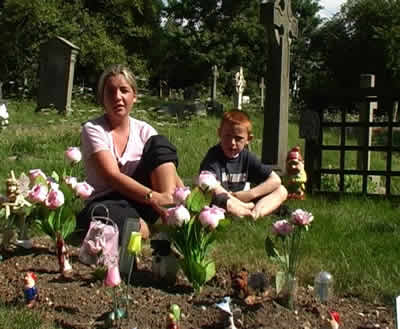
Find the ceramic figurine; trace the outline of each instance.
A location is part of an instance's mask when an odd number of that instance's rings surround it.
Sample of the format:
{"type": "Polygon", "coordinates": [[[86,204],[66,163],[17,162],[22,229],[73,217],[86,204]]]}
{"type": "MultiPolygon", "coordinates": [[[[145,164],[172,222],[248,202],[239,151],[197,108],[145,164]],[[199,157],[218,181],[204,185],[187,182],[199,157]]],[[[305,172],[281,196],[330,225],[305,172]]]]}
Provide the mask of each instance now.
{"type": "Polygon", "coordinates": [[[60,269],[60,271],[64,276],[72,272],[72,267],[69,260],[69,255],[67,247],[60,233],[57,233],[57,243],[56,241],[57,249],[57,253],[60,269]]]}
{"type": "Polygon", "coordinates": [[[26,302],[28,308],[32,308],[34,305],[38,297],[38,292],[35,283],[37,279],[36,275],[32,272],[27,272],[24,278],[24,294],[26,302]]]}
{"type": "Polygon", "coordinates": [[[233,313],[230,306],[231,299],[229,296],[225,296],[222,301],[216,304],[216,307],[222,310],[229,315],[229,325],[228,329],[237,329],[237,327],[235,325],[233,317],[233,313]]]}
{"type": "Polygon", "coordinates": [[[178,325],[180,318],[180,309],[178,305],[176,304],[172,304],[174,305],[171,305],[167,318],[167,324],[166,329],[179,329],[179,325],[178,325]]]}
{"type": "Polygon", "coordinates": [[[287,156],[286,163],[287,176],[286,179],[286,187],[288,191],[288,199],[292,199],[305,200],[305,184],[307,180],[307,176],[304,168],[304,164],[302,156],[300,152],[300,147],[296,146],[289,151],[287,156]]]}
{"type": "Polygon", "coordinates": [[[153,278],[161,283],[164,283],[168,285],[172,285],[175,283],[178,269],[178,261],[171,248],[171,242],[165,239],[153,239],[151,242],[151,246],[153,249],[152,266],[153,278]]]}

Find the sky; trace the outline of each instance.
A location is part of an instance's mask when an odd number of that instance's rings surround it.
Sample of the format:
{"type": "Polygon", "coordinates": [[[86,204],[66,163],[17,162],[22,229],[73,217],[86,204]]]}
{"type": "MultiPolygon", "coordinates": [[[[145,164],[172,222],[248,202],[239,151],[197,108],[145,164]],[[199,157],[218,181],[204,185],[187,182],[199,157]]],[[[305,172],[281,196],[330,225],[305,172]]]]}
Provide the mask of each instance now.
{"type": "Polygon", "coordinates": [[[347,1],[343,0],[320,0],[319,3],[323,9],[320,10],[320,16],[325,18],[329,18],[339,11],[341,4],[345,3],[347,1]]]}

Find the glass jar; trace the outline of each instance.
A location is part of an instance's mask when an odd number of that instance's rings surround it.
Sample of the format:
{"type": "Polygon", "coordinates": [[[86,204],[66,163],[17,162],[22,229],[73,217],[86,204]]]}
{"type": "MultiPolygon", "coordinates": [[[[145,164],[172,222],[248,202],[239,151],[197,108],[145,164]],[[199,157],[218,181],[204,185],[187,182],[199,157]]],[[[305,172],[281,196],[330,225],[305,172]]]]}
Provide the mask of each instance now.
{"type": "Polygon", "coordinates": [[[333,285],[333,279],[332,275],[328,272],[324,271],[320,271],[316,276],[314,280],[314,292],[316,297],[321,303],[325,303],[329,300],[332,295],[333,285]]]}

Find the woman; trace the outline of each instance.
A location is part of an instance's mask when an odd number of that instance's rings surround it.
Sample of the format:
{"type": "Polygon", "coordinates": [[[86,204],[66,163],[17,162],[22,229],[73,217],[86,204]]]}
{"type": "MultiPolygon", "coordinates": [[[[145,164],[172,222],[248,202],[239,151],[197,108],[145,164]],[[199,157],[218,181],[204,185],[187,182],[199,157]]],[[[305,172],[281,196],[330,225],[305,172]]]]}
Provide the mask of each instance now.
{"type": "Polygon", "coordinates": [[[97,94],[98,100],[104,109],[104,114],[98,118],[86,122],[83,126],[81,136],[81,147],[87,178],[87,182],[93,186],[95,190],[84,210],[78,215],[78,225],[87,231],[92,214],[104,217],[104,207],[96,207],[99,203],[107,207],[110,218],[116,222],[121,232],[126,218],[138,218],[143,239],[149,237],[148,223],[154,223],[160,215],[164,213],[163,207],[173,202],[172,194],[177,186],[184,186],[176,171],[178,163],[176,149],[164,136],[158,135],[155,129],[145,122],[130,117],[133,105],[137,100],[137,89],[134,75],[128,68],[122,65],[113,65],[104,71],[99,80],[97,94]]]}

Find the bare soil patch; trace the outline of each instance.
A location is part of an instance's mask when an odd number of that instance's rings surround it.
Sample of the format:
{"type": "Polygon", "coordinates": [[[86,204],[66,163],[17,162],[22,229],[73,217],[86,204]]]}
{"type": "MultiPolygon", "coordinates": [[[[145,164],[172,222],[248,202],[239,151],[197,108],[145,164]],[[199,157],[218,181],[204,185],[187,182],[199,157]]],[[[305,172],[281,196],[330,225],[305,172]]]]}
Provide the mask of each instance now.
{"type": "MultiPolygon", "coordinates": [[[[134,273],[132,282],[128,289],[129,294],[132,298],[129,310],[129,319],[123,319],[120,324],[120,328],[133,329],[149,329],[166,328],[166,320],[169,307],[174,303],[179,305],[183,314],[180,324],[181,329],[195,329],[228,328],[228,316],[214,305],[219,302],[226,296],[231,296],[236,328],[259,329],[263,328],[274,329],[306,329],[325,328],[327,310],[338,311],[341,318],[340,328],[352,329],[395,328],[393,307],[389,305],[368,303],[354,297],[336,296],[325,305],[317,303],[310,287],[299,287],[296,309],[291,311],[283,307],[277,302],[273,289],[269,288],[267,292],[254,297],[251,305],[243,298],[239,297],[232,285],[232,278],[235,274],[229,269],[218,269],[216,277],[207,284],[199,295],[194,295],[189,284],[181,274],[173,287],[166,287],[153,279],[151,271],[151,255],[149,251],[144,253],[138,266],[138,271],[134,273]]],[[[33,271],[38,276],[37,287],[39,291],[39,300],[33,308],[33,312],[39,312],[42,318],[63,328],[104,328],[104,319],[107,312],[111,311],[112,299],[110,288],[105,287],[101,280],[95,280],[92,275],[94,269],[78,262],[78,248],[72,247],[74,274],[67,280],[58,273],[58,264],[51,241],[42,239],[35,241],[34,248],[28,251],[20,249],[1,253],[3,258],[0,264],[0,301],[10,306],[24,305],[23,286],[23,276],[28,271],[33,271]]]]}

